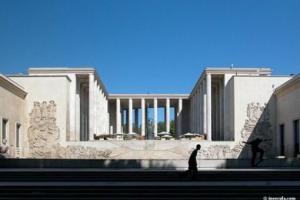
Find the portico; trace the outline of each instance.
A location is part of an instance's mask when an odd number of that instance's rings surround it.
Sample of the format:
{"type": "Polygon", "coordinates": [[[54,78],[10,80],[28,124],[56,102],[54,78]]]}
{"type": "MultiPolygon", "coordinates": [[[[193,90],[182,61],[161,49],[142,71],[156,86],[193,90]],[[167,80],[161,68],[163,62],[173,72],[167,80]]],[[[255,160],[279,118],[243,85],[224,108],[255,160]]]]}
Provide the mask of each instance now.
{"type": "MultiPolygon", "coordinates": [[[[111,119],[116,119],[114,120],[110,120],[110,126],[113,127],[113,133],[121,134],[126,133],[136,133],[146,138],[154,138],[158,136],[158,108],[164,108],[165,112],[165,132],[170,133],[170,108],[173,107],[175,111],[174,114],[174,119],[176,126],[176,136],[179,137],[187,127],[183,125],[183,109],[189,109],[186,101],[188,101],[189,95],[185,94],[109,94],[109,100],[110,110],[115,110],[115,117],[111,115],[111,119]],[[150,109],[153,109],[152,121],[148,114],[150,109]],[[124,125],[124,116],[126,120],[124,125]],[[184,107],[183,103],[186,103],[184,107]]],[[[114,112],[109,112],[113,115],[114,112]]]]}

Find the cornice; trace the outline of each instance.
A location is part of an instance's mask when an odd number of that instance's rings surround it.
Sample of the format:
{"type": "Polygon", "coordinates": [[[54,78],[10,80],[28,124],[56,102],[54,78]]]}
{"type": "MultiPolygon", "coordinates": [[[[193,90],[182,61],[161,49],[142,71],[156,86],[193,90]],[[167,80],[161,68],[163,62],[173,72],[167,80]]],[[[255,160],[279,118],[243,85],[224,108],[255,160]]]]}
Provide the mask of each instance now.
{"type": "Polygon", "coordinates": [[[293,87],[297,86],[298,83],[300,86],[300,74],[298,74],[292,77],[292,78],[281,85],[275,89],[274,94],[276,95],[280,95],[281,93],[285,93],[284,92],[289,90],[293,87]]]}
{"type": "Polygon", "coordinates": [[[28,69],[28,73],[29,75],[38,74],[46,74],[44,73],[51,74],[55,74],[64,73],[62,74],[69,73],[86,74],[94,73],[96,71],[95,68],[88,67],[84,68],[85,67],[75,68],[60,67],[50,68],[34,67],[28,69]]]}
{"type": "Polygon", "coordinates": [[[0,75],[0,85],[4,88],[18,96],[23,99],[26,97],[27,93],[24,89],[24,88],[19,85],[15,82],[7,77],[1,74],[0,75]]]}

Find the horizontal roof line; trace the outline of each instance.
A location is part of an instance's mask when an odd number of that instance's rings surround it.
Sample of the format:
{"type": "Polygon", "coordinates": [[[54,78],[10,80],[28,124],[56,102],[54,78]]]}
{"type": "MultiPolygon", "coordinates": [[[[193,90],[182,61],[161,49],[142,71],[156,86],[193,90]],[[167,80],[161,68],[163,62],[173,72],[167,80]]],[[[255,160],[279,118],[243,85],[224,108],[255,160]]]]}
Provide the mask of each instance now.
{"type": "Polygon", "coordinates": [[[109,94],[109,98],[114,98],[112,99],[119,98],[169,98],[167,97],[172,98],[189,98],[189,94],[109,94]]]}
{"type": "Polygon", "coordinates": [[[61,78],[62,77],[68,79],[68,81],[70,81],[72,80],[68,77],[70,76],[64,75],[29,75],[17,74],[14,74],[10,75],[6,75],[9,77],[23,77],[25,78],[30,77],[34,77],[38,78],[45,77],[55,78],[57,77],[61,78]]]}
{"type": "Polygon", "coordinates": [[[215,71],[229,70],[236,71],[234,70],[243,71],[272,71],[272,69],[267,67],[244,67],[246,68],[240,67],[235,68],[237,67],[209,67],[209,66],[204,69],[206,70],[217,70],[215,71]]]}
{"type": "Polygon", "coordinates": [[[55,68],[29,68],[28,71],[29,75],[31,73],[40,73],[51,72],[56,73],[63,72],[61,73],[70,72],[68,73],[77,72],[85,72],[89,73],[94,72],[97,70],[94,68],[87,68],[83,67],[77,68],[57,68],[53,67],[55,68]]]}

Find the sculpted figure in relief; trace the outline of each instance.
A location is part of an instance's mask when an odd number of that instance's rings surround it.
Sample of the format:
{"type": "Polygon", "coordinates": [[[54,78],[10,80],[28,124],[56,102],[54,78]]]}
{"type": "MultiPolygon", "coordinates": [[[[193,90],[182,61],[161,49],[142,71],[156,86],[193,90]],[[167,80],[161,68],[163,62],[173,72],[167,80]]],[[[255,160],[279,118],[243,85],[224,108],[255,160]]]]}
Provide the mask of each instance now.
{"type": "Polygon", "coordinates": [[[79,145],[73,146],[63,146],[59,144],[59,137],[60,139],[59,129],[56,123],[56,103],[52,100],[48,103],[44,100],[42,103],[38,102],[34,102],[33,108],[30,114],[30,124],[28,130],[28,138],[29,146],[31,157],[36,158],[83,158],[81,159],[90,158],[94,159],[99,158],[109,158],[112,152],[108,150],[101,151],[95,148],[88,147],[88,148],[79,145]]]}
{"type": "MultiPolygon", "coordinates": [[[[241,138],[233,148],[231,148],[227,145],[213,145],[202,149],[200,153],[200,157],[204,159],[223,159],[230,158],[247,157],[248,153],[243,151],[248,151],[249,148],[245,147],[245,144],[241,141],[247,141],[256,137],[271,138],[271,132],[272,134],[270,119],[269,110],[265,103],[263,106],[259,103],[250,102],[247,106],[247,118],[245,122],[244,126],[241,132],[241,138]]],[[[265,150],[267,155],[271,154],[270,150],[272,145],[272,141],[267,141],[260,147],[265,150]]]]}

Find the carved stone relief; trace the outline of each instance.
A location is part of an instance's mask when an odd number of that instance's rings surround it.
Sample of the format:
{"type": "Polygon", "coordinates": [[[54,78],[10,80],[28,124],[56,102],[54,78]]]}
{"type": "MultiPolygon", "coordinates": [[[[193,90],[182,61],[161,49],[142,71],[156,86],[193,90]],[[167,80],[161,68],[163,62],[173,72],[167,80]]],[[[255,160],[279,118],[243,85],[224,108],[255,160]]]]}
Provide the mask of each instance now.
{"type": "MultiPolygon", "coordinates": [[[[240,139],[233,148],[230,148],[229,145],[212,145],[206,148],[201,150],[199,154],[200,158],[205,159],[217,159],[236,158],[240,157],[247,158],[248,156],[249,147],[245,146],[244,141],[252,140],[258,137],[265,139],[271,139],[271,134],[272,132],[271,127],[269,110],[267,106],[259,103],[252,103],[254,102],[248,104],[247,109],[247,118],[245,122],[244,126],[242,130],[240,139]]],[[[265,150],[267,157],[273,153],[271,152],[272,140],[267,142],[263,142],[260,147],[265,150]]]]}
{"type": "Polygon", "coordinates": [[[35,102],[31,113],[29,114],[30,118],[30,124],[28,130],[29,151],[32,158],[87,158],[91,159],[100,158],[109,158],[112,151],[108,150],[101,151],[95,148],[90,147],[86,147],[78,145],[71,146],[69,145],[65,147],[59,144],[59,129],[56,124],[56,105],[54,101],[50,101],[48,105],[46,101],[41,102],[35,102]]]}

